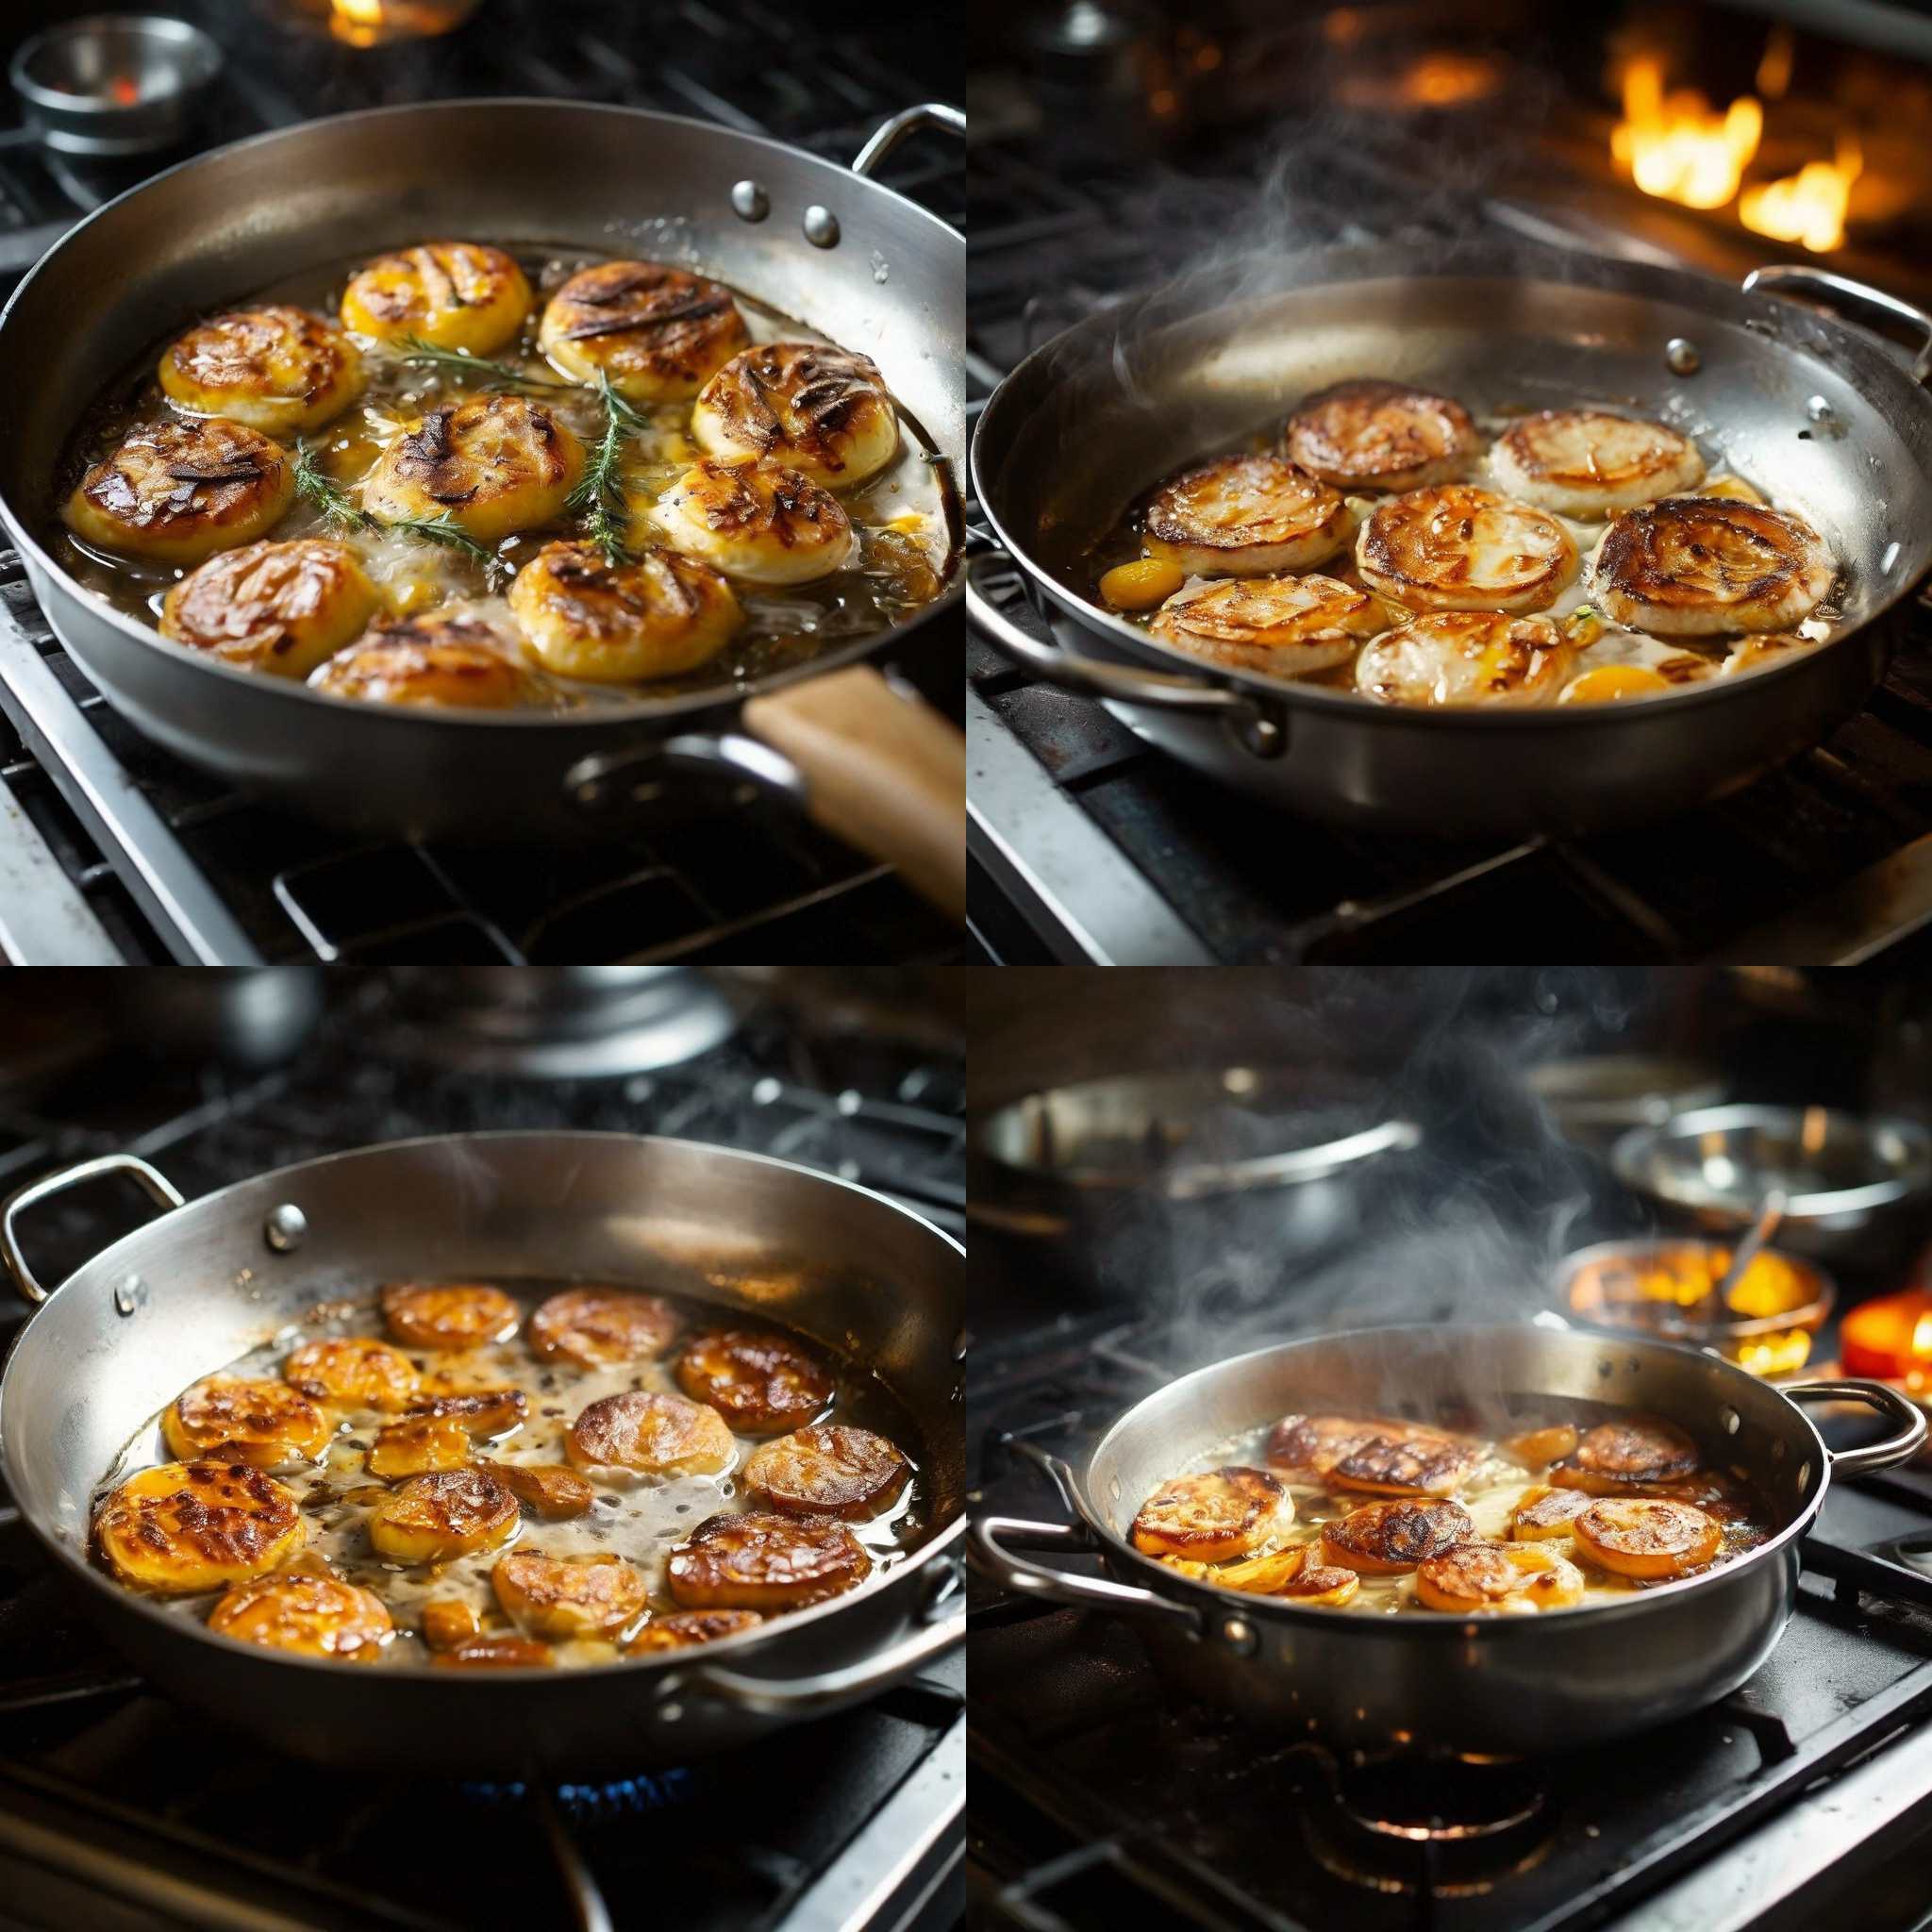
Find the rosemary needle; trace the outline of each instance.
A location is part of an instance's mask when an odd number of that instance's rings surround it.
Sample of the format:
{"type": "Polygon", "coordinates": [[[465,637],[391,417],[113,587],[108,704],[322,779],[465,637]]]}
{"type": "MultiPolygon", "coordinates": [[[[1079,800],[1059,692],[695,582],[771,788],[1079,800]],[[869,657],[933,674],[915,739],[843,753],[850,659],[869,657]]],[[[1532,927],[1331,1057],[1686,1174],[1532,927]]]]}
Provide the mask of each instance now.
{"type": "Polygon", "coordinates": [[[619,472],[625,445],[630,434],[647,426],[647,419],[617,392],[601,370],[595,382],[605,413],[605,428],[583,475],[566,502],[566,509],[576,512],[588,511],[587,533],[613,566],[632,560],[625,538],[628,517],[619,472]]]}
{"type": "Polygon", "coordinates": [[[491,575],[508,568],[502,558],[463,531],[448,510],[432,519],[401,519],[385,523],[355,506],[342,487],[318,467],[307,442],[298,442],[295,453],[294,481],[298,492],[315,506],[329,525],[346,530],[392,530],[467,554],[491,575]]]}
{"type": "Polygon", "coordinates": [[[533,375],[502,362],[472,356],[467,353],[435,344],[412,333],[399,339],[406,352],[400,359],[406,363],[428,365],[454,375],[485,377],[503,388],[529,390],[563,390],[574,386],[560,380],[533,375]]]}

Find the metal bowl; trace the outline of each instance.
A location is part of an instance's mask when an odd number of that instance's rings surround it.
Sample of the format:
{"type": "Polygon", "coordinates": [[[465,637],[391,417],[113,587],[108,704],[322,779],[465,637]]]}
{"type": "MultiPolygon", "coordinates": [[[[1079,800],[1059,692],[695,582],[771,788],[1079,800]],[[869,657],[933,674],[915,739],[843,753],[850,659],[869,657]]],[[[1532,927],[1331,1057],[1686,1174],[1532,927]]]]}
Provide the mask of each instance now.
{"type": "Polygon", "coordinates": [[[30,122],[49,146],[65,153],[95,157],[131,155],[166,147],[183,137],[197,102],[220,72],[224,58],[214,41],[188,22],[161,15],[114,14],[91,16],[50,28],[23,42],[9,63],[9,77],[30,122]]]}
{"type": "Polygon", "coordinates": [[[1780,1244],[1814,1256],[1857,1251],[1869,1257],[1916,1223],[1932,1177],[1932,1138],[1915,1123],[1895,1117],[1863,1116],[1829,1108],[1731,1105],[1686,1111],[1658,1125],[1637,1127],[1618,1140],[1611,1154],[1613,1171],[1631,1191],[1706,1227],[1731,1231],[1750,1224],[1774,1189],[1789,1196],[1779,1234],[1780,1244]]]}
{"type": "Polygon", "coordinates": [[[1703,1062],[1661,1056],[1605,1054],[1539,1063],[1524,1075],[1524,1085],[1567,1138],[1604,1146],[1633,1126],[1661,1124],[1679,1112],[1719,1105],[1726,1093],[1723,1076],[1703,1062]]]}

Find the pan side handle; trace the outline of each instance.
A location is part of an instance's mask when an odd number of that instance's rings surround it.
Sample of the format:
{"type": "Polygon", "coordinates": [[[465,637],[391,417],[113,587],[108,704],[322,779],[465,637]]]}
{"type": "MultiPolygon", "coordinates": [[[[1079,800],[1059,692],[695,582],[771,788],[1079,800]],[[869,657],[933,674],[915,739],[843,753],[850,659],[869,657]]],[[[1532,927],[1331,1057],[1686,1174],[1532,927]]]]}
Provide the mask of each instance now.
{"type": "Polygon", "coordinates": [[[1902,1463],[1917,1453],[1925,1442],[1929,1427],[1925,1414],[1906,1396],[1882,1382],[1851,1378],[1837,1380],[1816,1380],[1784,1386],[1778,1391],[1792,1403],[1844,1401],[1863,1403],[1899,1424],[1897,1432],[1878,1442],[1848,1450],[1827,1451],[1833,1474],[1852,1475],[1902,1463]]]}
{"type": "Polygon", "coordinates": [[[804,1678],[772,1679],[755,1677],[709,1665],[692,1670],[688,1682],[701,1694],[741,1710],[771,1717],[805,1717],[841,1707],[883,1689],[903,1676],[928,1664],[962,1642],[967,1631],[963,1612],[920,1628],[858,1664],[804,1678]]]}
{"type": "Polygon", "coordinates": [[[0,1257],[19,1291],[31,1306],[46,1300],[49,1291],[37,1279],[21,1248],[16,1224],[20,1214],[26,1208],[52,1196],[94,1180],[119,1174],[136,1180],[154,1202],[165,1211],[183,1207],[185,1198],[158,1170],[134,1156],[117,1153],[86,1160],[44,1174],[14,1191],[0,1207],[0,1257]]]}
{"type": "Polygon", "coordinates": [[[1145,1615],[1186,1625],[1190,1634],[1199,1635],[1201,1620],[1194,1608],[1142,1588],[1061,1571],[1027,1560],[1015,1553],[1015,1547],[1073,1552],[1091,1551],[1098,1546],[1084,1525],[990,1515],[973,1520],[969,1553],[975,1568],[1004,1587],[1018,1593],[1079,1607],[1133,1615],[1145,1615]]]}
{"type": "Polygon", "coordinates": [[[887,157],[914,131],[934,126],[964,137],[968,122],[962,110],[943,103],[924,103],[903,109],[884,122],[868,139],[851,164],[852,173],[869,178],[887,157]]]}
{"type": "Polygon", "coordinates": [[[1759,291],[1807,297],[1879,316],[1913,328],[1921,339],[1910,365],[1913,379],[1923,384],[1932,375],[1932,316],[1913,304],[1850,277],[1803,264],[1779,264],[1756,268],[1745,276],[1740,286],[1748,292],[1759,291]]]}

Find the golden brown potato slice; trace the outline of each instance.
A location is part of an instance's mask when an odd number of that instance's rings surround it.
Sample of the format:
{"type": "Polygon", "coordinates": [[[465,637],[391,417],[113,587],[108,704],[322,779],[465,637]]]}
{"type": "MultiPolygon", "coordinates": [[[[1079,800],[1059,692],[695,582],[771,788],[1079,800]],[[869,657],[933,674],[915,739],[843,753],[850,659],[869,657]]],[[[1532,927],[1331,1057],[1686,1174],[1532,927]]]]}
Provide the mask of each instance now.
{"type": "Polygon", "coordinates": [[[154,562],[186,566],[198,563],[217,551],[261,539],[287,511],[294,495],[293,464],[280,445],[235,422],[210,420],[137,425],[107,457],[89,470],[63,508],[64,520],[81,540],[99,548],[136,555],[154,562]]]}
{"type": "Polygon", "coordinates": [[[475,541],[490,548],[515,532],[548,524],[560,515],[585,467],[585,452],[575,434],[545,405],[525,395],[477,393],[441,401],[412,421],[386,446],[362,485],[362,508],[384,524],[449,519],[475,541]]]}
{"type": "Polygon", "coordinates": [[[99,1548],[112,1569],[128,1584],[162,1594],[190,1595],[242,1582],[274,1568],[301,1546],[306,1535],[295,1493],[262,1471],[239,1462],[172,1462],[142,1472],[122,1484],[102,1506],[95,1525],[99,1548]]]}
{"type": "Polygon", "coordinates": [[[435,1418],[457,1423],[473,1437],[490,1439],[505,1437],[522,1426],[528,1413],[528,1397],[514,1387],[468,1391],[453,1391],[421,1395],[408,1406],[411,1417],[435,1418]]]}
{"type": "Polygon", "coordinates": [[[1577,1515],[1574,1527],[1577,1551],[1592,1563],[1614,1574],[1644,1580],[1681,1575],[1709,1563],[1718,1554],[1723,1535],[1718,1522],[1691,1505],[1661,1498],[1603,1496],[1577,1515]]]}
{"type": "Polygon", "coordinates": [[[1265,1472],[1241,1466],[1230,1466],[1169,1481],[1148,1498],[1134,1520],[1130,1537],[1136,1548],[1148,1555],[1173,1555],[1210,1563],[1251,1555],[1292,1526],[1294,1507],[1281,1482],[1265,1472]]]}
{"type": "Polygon", "coordinates": [[[407,1344],[429,1349],[455,1350],[505,1341],[515,1332],[519,1317],[516,1303],[499,1288],[475,1284],[409,1283],[388,1284],[381,1291],[381,1307],[392,1336],[407,1344]]]}
{"type": "Polygon", "coordinates": [[[161,390],[186,413],[242,424],[259,432],[284,437],[317,428],[346,408],[366,384],[358,350],[343,333],[325,318],[289,305],[272,304],[212,317],[183,334],[161,357],[158,373],[161,390]]]}
{"type": "Polygon", "coordinates": [[[1561,1556],[1535,1542],[1492,1543],[1474,1541],[1458,1543],[1424,1560],[1416,1569],[1418,1599],[1434,1610],[1469,1615],[1515,1614],[1573,1606],[1582,1601],[1585,1585],[1581,1573],[1561,1556]]]}
{"type": "Polygon", "coordinates": [[[596,1493],[591,1485],[563,1465],[506,1462],[478,1458],[478,1464],[496,1476],[521,1503],[547,1520],[558,1521],[581,1516],[593,1505],[596,1493]]]}
{"type": "Polygon", "coordinates": [[[341,299],[342,323],[355,333],[386,341],[411,336],[440,346],[487,357],[514,339],[532,304],[532,290],[515,258],[494,247],[460,241],[428,242],[376,258],[352,277],[341,299]]]}
{"type": "Polygon", "coordinates": [[[1565,1424],[1532,1429],[1507,1439],[1500,1445],[1505,1454],[1526,1469],[1541,1469],[1574,1453],[1580,1440],[1575,1426],[1565,1424]]]}
{"type": "Polygon", "coordinates": [[[1548,1477],[1553,1485],[1581,1489],[1598,1495],[1626,1494],[1638,1488],[1691,1475],[1699,1470],[1701,1458],[1695,1441],[1676,1424],[1655,1415],[1635,1415],[1594,1426],[1584,1435],[1574,1452],[1552,1466],[1548,1477]]]}
{"type": "Polygon", "coordinates": [[[1567,1540],[1572,1534],[1575,1517],[1589,1505],[1589,1493],[1580,1490],[1548,1486],[1531,1486],[1523,1491],[1511,1513],[1511,1536],[1516,1541],[1567,1540]]]}
{"type": "Polygon", "coordinates": [[[1265,1454],[1269,1467],[1295,1480],[1389,1495],[1453,1493],[1477,1461],[1474,1444],[1450,1431],[1399,1419],[1293,1414],[1282,1418],[1271,1433],[1265,1454]]]}
{"type": "Polygon", "coordinates": [[[832,1373],[817,1357],[783,1336],[746,1329],[724,1329],[694,1337],[687,1343],[676,1364],[676,1378],[688,1396],[717,1408],[733,1429],[754,1435],[779,1434],[813,1421],[831,1401],[834,1389],[832,1373]]]}
{"type": "Polygon", "coordinates": [[[566,1291],[547,1298],[535,1311],[526,1325],[525,1338],[533,1353],[543,1358],[561,1357],[587,1369],[653,1359],[662,1353],[676,1332],[679,1318],[668,1303],[654,1295],[613,1288],[585,1288],[566,1291]]]}
{"type": "Polygon", "coordinates": [[[368,1408],[394,1414],[408,1407],[418,1392],[421,1378],[412,1361],[391,1345],[374,1338],[322,1338],[301,1345],[287,1357],[283,1367],[284,1379],[312,1400],[345,1408],[368,1408]]]}
{"type": "Polygon", "coordinates": [[[318,1459],[333,1432],[327,1417],[305,1395],[285,1382],[215,1375],[192,1385],[171,1405],[163,1416],[163,1435],[171,1454],[183,1462],[200,1459],[240,1461],[265,1468],[318,1459]]]}
{"type": "Polygon", "coordinates": [[[845,1524],[829,1518],[796,1518],[772,1513],[716,1514],[699,1525],[669,1557],[666,1573],[669,1592],[682,1607],[700,1609],[733,1608],[774,1612],[810,1605],[853,1589],[870,1574],[873,1559],[845,1524]]]}
{"type": "Polygon", "coordinates": [[[747,1491],[767,1507],[792,1513],[827,1513],[859,1521],[879,1514],[901,1495],[912,1473],[908,1459],[890,1441],[870,1431],[847,1425],[816,1424],[767,1442],[755,1451],[744,1466],[743,1478],[747,1491]]]}
{"type": "Polygon", "coordinates": [[[728,1467],[737,1450],[729,1430],[716,1410],[678,1396],[652,1391],[630,1391],[591,1402],[573,1424],[566,1444],[569,1459],[580,1470],[672,1475],[715,1474],[728,1467]]]}
{"type": "Polygon", "coordinates": [[[236,1586],[223,1597],[209,1616],[208,1628],[235,1640],[306,1655],[359,1661],[375,1661],[394,1633],[390,1612],[373,1592],[328,1576],[281,1574],[236,1586]]]}
{"type": "Polygon", "coordinates": [[[1395,1574],[1413,1570],[1424,1559],[1474,1536],[1474,1522],[1460,1506],[1449,1501],[1401,1499],[1370,1504],[1323,1526],[1320,1541],[1323,1562],[1364,1574],[1395,1574]]]}
{"type": "Polygon", "coordinates": [[[355,553],[340,541],[307,539],[283,541],[262,541],[216,554],[167,591],[158,626],[164,636],[238,667],[297,679],[306,678],[333,653],[359,634],[379,607],[379,595],[355,553]]]}
{"type": "Polygon", "coordinates": [[[593,382],[601,375],[628,401],[644,405],[694,398],[707,380],[749,343],[748,328],[727,287],[680,269],[646,260],[615,260],[593,264],[570,276],[548,301],[540,325],[540,345],[558,370],[579,382],[593,382]]]}
{"type": "Polygon", "coordinates": [[[1457,401],[1387,380],[1358,379],[1340,383],[1305,398],[1284,431],[1285,453],[1325,482],[1341,489],[1408,490],[1451,479],[1462,474],[1481,441],[1466,409],[1457,401]]]}
{"type": "Polygon", "coordinates": [[[481,1621],[476,1609],[470,1603],[454,1599],[435,1599],[424,1604],[421,1613],[421,1633],[425,1645],[433,1651],[448,1651],[477,1638],[481,1631],[481,1621]]]}
{"type": "Polygon", "coordinates": [[[642,1615],[647,1604],[647,1585],[641,1573],[631,1563],[614,1556],[559,1558],[526,1550],[512,1550],[498,1560],[491,1574],[492,1588],[503,1610],[528,1632],[554,1640],[611,1635],[642,1615]]]}
{"type": "Polygon", "coordinates": [[[1355,1571],[1342,1567],[1318,1563],[1305,1563],[1292,1577],[1272,1593],[1285,1599],[1310,1606],[1340,1607],[1349,1602],[1359,1590],[1359,1576],[1355,1571]]]}
{"type": "Polygon", "coordinates": [[[385,1480],[465,1467],[472,1461],[474,1452],[470,1435],[458,1419],[432,1416],[408,1417],[379,1428],[365,1459],[369,1473],[385,1480]]]}
{"type": "Polygon", "coordinates": [[[430,1563],[495,1547],[508,1541],[519,1528],[520,1513],[516,1499],[492,1474],[474,1467],[428,1474],[412,1478],[376,1506],[369,1521],[369,1540],[381,1556],[403,1563],[430,1563]]]}
{"type": "Polygon", "coordinates": [[[377,621],[358,639],[325,661],[308,679],[309,689],[356,702],[456,709],[508,709],[522,706],[533,696],[532,680],[515,660],[513,641],[490,623],[429,612],[377,621]]]}
{"type": "Polygon", "coordinates": [[[623,1645],[626,1655],[639,1655],[680,1649],[716,1641],[759,1625],[765,1620],[759,1612],[744,1609],[670,1612],[654,1618],[623,1645]]]}

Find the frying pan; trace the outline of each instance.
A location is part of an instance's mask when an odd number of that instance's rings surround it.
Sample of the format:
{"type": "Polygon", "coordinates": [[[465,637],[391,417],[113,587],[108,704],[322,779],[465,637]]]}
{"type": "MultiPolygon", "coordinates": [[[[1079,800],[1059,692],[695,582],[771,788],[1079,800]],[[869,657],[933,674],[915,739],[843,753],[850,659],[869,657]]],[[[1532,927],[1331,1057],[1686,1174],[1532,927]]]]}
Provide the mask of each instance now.
{"type": "Polygon", "coordinates": [[[958,1415],[961,1250],[939,1230],[874,1193],[779,1160],[673,1140],[565,1132],[457,1135],[391,1143],[312,1160],[232,1186],[188,1205],[156,1169],[125,1154],[92,1159],[28,1183],[0,1209],[0,1252],[21,1291],[37,1305],[0,1379],[0,1470],[25,1520],[74,1581],[86,1609],[156,1686],[280,1748],[315,1760],[483,1774],[538,1770],[616,1773],[678,1763],[750,1742],[780,1724],[859,1701],[936,1657],[963,1637],[963,1619],[946,1601],[958,1587],[963,1446],[958,1415]],[[844,1345],[899,1396],[922,1429],[930,1527],[916,1551],[849,1593],[698,1650],[598,1667],[451,1671],[426,1666],[341,1666],[227,1641],[114,1582],[89,1559],[90,1502],[130,1438],[184,1386],[259,1344],[318,1300],[412,1275],[632,1281],[755,1311],[844,1345]],[[129,1176],[168,1212],[108,1248],[48,1293],[22,1254],[17,1222],[24,1208],[79,1183],[129,1176]]]}
{"type": "Polygon", "coordinates": [[[736,690],[686,692],[580,716],[385,708],[331,699],[291,681],[242,672],[170,643],[79,585],[53,557],[55,484],[66,441],[92,401],[167,329],[301,271],[441,234],[662,254],[697,264],[880,363],[902,408],[947,465],[963,455],[963,238],[868,175],[915,125],[963,126],[955,109],[924,106],[893,118],[847,170],[774,142],[676,117],[572,102],[491,100],[444,102],[348,114],[243,141],[174,168],[106,206],[48,252],[0,314],[0,361],[22,375],[0,393],[0,512],[54,631],[114,707],[173,752],[242,788],[276,796],[328,821],[388,835],[584,840],[599,826],[623,827],[626,802],[690,787],[692,776],[808,802],[943,901],[963,871],[963,754],[943,720],[897,697],[874,674],[840,677],[951,606],[958,585],[886,631],[833,645],[819,659],[736,690]]]}
{"type": "Polygon", "coordinates": [[[1224,262],[1085,320],[1027,357],[989,399],[974,441],[973,480],[994,542],[968,564],[969,613],[999,646],[1040,676],[1104,702],[1142,739],[1264,802],[1342,823],[1461,834],[1563,834],[1669,813],[1734,790],[1825,737],[1865,702],[1904,627],[1907,599],[1932,563],[1932,316],[1866,287],[1811,268],[1761,268],[1739,290],[1703,275],[1564,250],[1459,246],[1435,256],[1389,246],[1224,262]],[[1719,445],[1724,462],[1816,524],[1843,566],[1843,621],[1834,641],[1748,676],[1707,681],[1657,700],[1631,704],[1420,710],[1237,669],[1205,666],[1092,603],[1084,553],[1146,489],[1188,458],[1279,422],[1298,399],[1336,380],[1364,375],[1414,383],[1461,397],[1474,411],[1591,403],[1665,420],[1719,445]],[[1909,368],[1865,330],[1762,290],[1828,300],[1912,328],[1919,343],[1909,368]],[[1058,642],[1043,645],[1002,614],[991,579],[1016,570],[1058,642]]]}
{"type": "Polygon", "coordinates": [[[1285,1735],[1316,1731],[1334,1746],[1374,1754],[1522,1755],[1554,1752],[1653,1726],[1727,1695],[1765,1662],[1796,1605],[1800,1539],[1819,1513],[1832,1479],[1906,1461],[1926,1438],[1925,1417],[1883,1383],[1840,1380],[1771,1387],[1718,1357],[1658,1341],[1526,1324],[1402,1326],[1342,1333],[1274,1346],[1203,1369],[1165,1386],[1117,1420],[1078,1474],[1058,1458],[1044,1458],[1076,1520],[1053,1524],[986,1515],[973,1524],[974,1561],[1012,1591],[1130,1618],[1157,1667],[1185,1692],[1285,1735]],[[1194,1581],[1134,1550],[1124,1535],[1145,1496],[1235,1434],[1312,1404],[1340,1412],[1428,1414],[1431,1396],[1472,1402],[1489,1419],[1549,1420],[1551,1398],[1579,1399],[1660,1412],[1693,1431],[1712,1466],[1739,1466],[1769,1507],[1777,1530],[1765,1543],[1704,1575],[1649,1587],[1622,1602],[1516,1618],[1466,1619],[1448,1614],[1361,1615],[1232,1593],[1194,1581]],[[1898,1426],[1871,1447],[1830,1452],[1798,1404],[1827,1401],[1868,1403],[1898,1426]],[[1027,1559],[1018,1548],[1098,1554],[1106,1577],[1074,1574],[1027,1559]]]}

